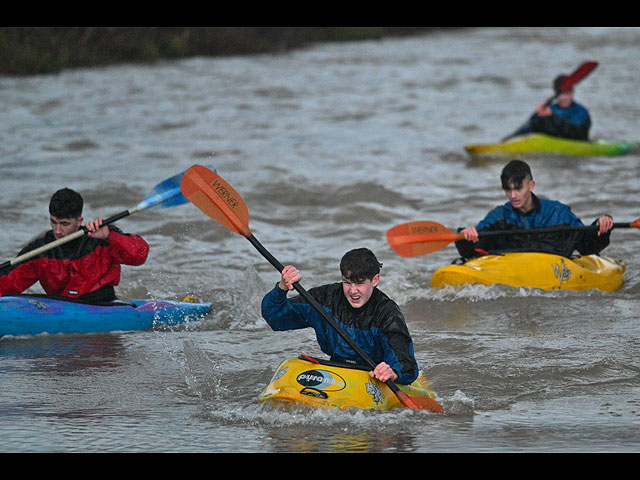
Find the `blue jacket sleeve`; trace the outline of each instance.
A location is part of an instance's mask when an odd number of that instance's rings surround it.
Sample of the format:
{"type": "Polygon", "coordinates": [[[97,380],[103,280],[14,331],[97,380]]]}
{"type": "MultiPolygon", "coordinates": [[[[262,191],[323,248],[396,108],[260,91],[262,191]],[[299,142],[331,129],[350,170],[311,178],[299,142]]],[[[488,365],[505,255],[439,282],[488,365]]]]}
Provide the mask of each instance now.
{"type": "Polygon", "coordinates": [[[391,366],[398,376],[396,383],[403,384],[410,384],[417,379],[419,372],[418,365],[414,355],[413,343],[407,329],[404,317],[400,315],[396,317],[384,328],[383,336],[384,361],[391,366]]]}
{"type": "Polygon", "coordinates": [[[262,315],[273,331],[281,331],[301,329],[309,327],[314,329],[319,346],[324,353],[331,356],[335,353],[337,341],[337,335],[329,325],[320,316],[311,305],[300,302],[292,302],[287,296],[287,292],[283,291],[277,285],[263,298],[262,305],[262,315]]]}
{"type": "Polygon", "coordinates": [[[262,301],[261,308],[262,315],[273,331],[281,331],[305,328],[310,327],[302,312],[298,311],[291,302],[287,299],[287,292],[280,289],[277,284],[272,290],[266,294],[262,301]]]}

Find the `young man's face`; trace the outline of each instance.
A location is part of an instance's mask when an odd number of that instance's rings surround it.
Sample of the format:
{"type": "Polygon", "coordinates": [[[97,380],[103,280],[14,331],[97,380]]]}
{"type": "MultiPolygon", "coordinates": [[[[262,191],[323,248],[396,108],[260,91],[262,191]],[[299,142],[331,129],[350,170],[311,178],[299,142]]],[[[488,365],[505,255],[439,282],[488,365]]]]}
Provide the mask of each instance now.
{"type": "Polygon", "coordinates": [[[53,232],[56,239],[62,238],[77,231],[82,225],[82,217],[76,218],[59,218],[54,216],[50,216],[50,221],[53,232]]]}
{"type": "Polygon", "coordinates": [[[568,108],[573,102],[574,93],[574,89],[572,88],[567,91],[560,93],[556,96],[556,103],[562,108],[568,108]]]}
{"type": "Polygon", "coordinates": [[[504,190],[506,195],[514,209],[521,211],[525,213],[533,208],[533,203],[532,194],[535,184],[535,182],[526,178],[521,182],[523,183],[518,185],[511,182],[508,184],[508,188],[504,190]]]}
{"type": "Polygon", "coordinates": [[[369,279],[359,282],[350,281],[343,277],[342,282],[343,292],[350,305],[355,308],[359,308],[365,305],[372,295],[374,288],[379,284],[379,274],[376,274],[373,279],[369,279]]]}

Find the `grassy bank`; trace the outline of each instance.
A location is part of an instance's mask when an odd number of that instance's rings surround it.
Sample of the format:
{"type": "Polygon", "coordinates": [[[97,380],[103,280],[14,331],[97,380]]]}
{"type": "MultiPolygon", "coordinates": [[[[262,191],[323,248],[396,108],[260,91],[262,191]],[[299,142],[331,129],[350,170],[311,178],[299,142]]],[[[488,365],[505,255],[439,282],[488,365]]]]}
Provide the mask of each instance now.
{"type": "Polygon", "coordinates": [[[53,73],[69,68],[98,66],[124,62],[152,62],[159,59],[180,58],[192,56],[215,56],[272,52],[302,47],[316,42],[360,40],[419,33],[430,29],[447,27],[0,27],[0,75],[27,75],[53,73]]]}

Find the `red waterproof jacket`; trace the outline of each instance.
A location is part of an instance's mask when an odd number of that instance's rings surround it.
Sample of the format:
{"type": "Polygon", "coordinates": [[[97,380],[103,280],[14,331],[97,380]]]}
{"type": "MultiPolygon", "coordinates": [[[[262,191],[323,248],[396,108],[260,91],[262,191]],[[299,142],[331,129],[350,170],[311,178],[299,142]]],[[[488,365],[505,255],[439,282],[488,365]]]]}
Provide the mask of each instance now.
{"type": "MultiPolygon", "coordinates": [[[[84,236],[45,252],[19,265],[5,275],[0,276],[0,296],[21,293],[38,281],[48,295],[79,298],[105,287],[113,287],[120,282],[121,264],[132,265],[142,265],[146,260],[149,250],[147,242],[139,236],[122,233],[117,227],[109,226],[110,234],[107,240],[94,239],[84,236]]],[[[22,250],[19,255],[23,254],[55,240],[53,232],[49,231],[42,236],[33,241],[22,250]]]]}

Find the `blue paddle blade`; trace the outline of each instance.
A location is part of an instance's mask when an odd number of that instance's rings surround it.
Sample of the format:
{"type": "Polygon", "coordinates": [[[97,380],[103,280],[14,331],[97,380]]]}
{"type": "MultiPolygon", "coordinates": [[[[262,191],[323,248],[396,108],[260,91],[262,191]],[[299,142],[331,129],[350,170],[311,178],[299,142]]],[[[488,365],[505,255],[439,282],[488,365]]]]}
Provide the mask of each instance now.
{"type": "Polygon", "coordinates": [[[181,192],[180,187],[180,183],[185,171],[163,181],[156,185],[150,193],[137,206],[138,210],[166,208],[190,202],[181,192]]]}

